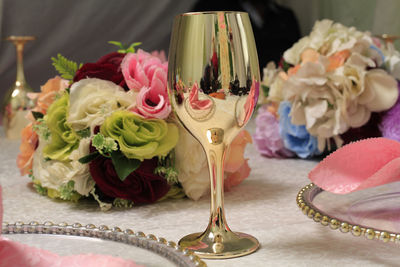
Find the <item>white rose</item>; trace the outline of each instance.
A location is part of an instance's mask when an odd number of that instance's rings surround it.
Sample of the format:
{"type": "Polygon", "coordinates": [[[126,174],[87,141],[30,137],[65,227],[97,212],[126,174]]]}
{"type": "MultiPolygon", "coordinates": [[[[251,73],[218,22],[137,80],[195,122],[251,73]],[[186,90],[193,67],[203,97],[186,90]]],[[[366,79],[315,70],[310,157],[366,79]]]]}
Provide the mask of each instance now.
{"type": "Polygon", "coordinates": [[[397,81],[385,71],[381,69],[372,69],[367,72],[365,76],[365,82],[364,80],[365,87],[364,91],[360,98],[359,102],[363,104],[370,110],[374,112],[378,112],[386,110],[392,107],[396,102],[399,94],[397,85],[397,81]]]}
{"type": "Polygon", "coordinates": [[[289,49],[284,52],[283,56],[284,60],[290,64],[294,65],[298,65],[296,64],[300,63],[300,56],[303,51],[307,48],[310,47],[310,38],[307,36],[302,38],[297,42],[289,49]]]}
{"type": "Polygon", "coordinates": [[[280,68],[276,68],[276,67],[275,63],[271,61],[267,65],[263,70],[263,76],[262,85],[269,87],[269,91],[268,96],[269,97],[265,98],[262,93],[260,97],[259,98],[259,104],[267,103],[269,99],[269,101],[279,102],[283,100],[282,94],[281,90],[284,82],[287,78],[287,76],[285,72],[280,68]]]}
{"type": "Polygon", "coordinates": [[[360,50],[360,43],[364,43],[368,44],[367,47],[361,47],[366,50],[372,42],[370,35],[371,34],[358,31],[353,27],[347,27],[339,23],[333,23],[333,21],[325,19],[326,20],[317,21],[314,25],[312,30],[309,36],[304,37],[294,44],[290,49],[286,50],[283,56],[285,61],[293,65],[296,65],[300,63],[300,57],[302,52],[307,48],[311,48],[323,55],[329,56],[346,49],[353,51],[353,50],[357,51],[360,50]]]}
{"type": "Polygon", "coordinates": [[[95,182],[92,178],[89,171],[89,164],[83,164],[78,161],[81,158],[89,154],[90,138],[85,138],[80,141],[78,148],[71,153],[69,157],[71,161],[70,163],[72,168],[76,173],[71,172],[70,177],[74,182],[74,188],[80,195],[88,196],[90,192],[95,186],[95,182]]]}
{"type": "Polygon", "coordinates": [[[46,160],[42,152],[43,148],[47,143],[45,140],[39,139],[39,145],[34,154],[32,167],[33,175],[41,184],[44,187],[52,189],[59,190],[61,186],[66,184],[71,180],[75,180],[75,185],[74,189],[79,193],[87,196],[90,191],[94,186],[94,182],[90,176],[87,164],[82,164],[77,161],[79,157],[87,154],[84,151],[88,145],[87,140],[81,140],[79,148],[71,153],[70,158],[73,161],[64,162],[53,160],[46,160]]]}
{"type": "Polygon", "coordinates": [[[95,78],[87,78],[79,81],[73,84],[70,89],[70,110],[67,121],[75,131],[81,130],[90,127],[92,133],[95,126],[100,125],[105,121],[103,120],[114,111],[120,109],[128,109],[133,108],[136,102],[135,94],[133,91],[125,92],[123,88],[110,81],[103,80],[95,78]]]}
{"type": "Polygon", "coordinates": [[[379,112],[390,109],[395,103],[398,97],[398,90],[396,80],[382,69],[374,69],[367,71],[367,67],[372,67],[375,63],[368,58],[356,53],[355,52],[343,66],[335,70],[335,74],[329,77],[338,87],[342,87],[342,96],[341,107],[344,118],[349,126],[356,128],[361,126],[368,122],[372,112],[379,112]]]}
{"type": "Polygon", "coordinates": [[[198,200],[210,190],[210,181],[207,161],[205,153],[199,142],[179,124],[179,141],[175,149],[176,167],[179,173],[178,180],[182,184],[185,194],[190,198],[194,200],[198,200]]]}
{"type": "Polygon", "coordinates": [[[268,87],[270,87],[272,82],[273,82],[278,74],[281,70],[280,68],[277,68],[275,62],[272,61],[271,60],[263,70],[263,76],[262,85],[264,85],[268,87]]]}
{"type": "Polygon", "coordinates": [[[333,137],[340,144],[339,135],[347,130],[349,127],[345,122],[341,115],[340,105],[341,93],[330,81],[326,72],[327,61],[325,57],[321,56],[318,62],[308,62],[303,64],[299,70],[286,81],[282,89],[284,99],[292,102],[292,107],[290,115],[292,123],[296,125],[305,125],[308,132],[312,135],[318,137],[318,147],[320,151],[325,150],[326,140],[333,137]]]}

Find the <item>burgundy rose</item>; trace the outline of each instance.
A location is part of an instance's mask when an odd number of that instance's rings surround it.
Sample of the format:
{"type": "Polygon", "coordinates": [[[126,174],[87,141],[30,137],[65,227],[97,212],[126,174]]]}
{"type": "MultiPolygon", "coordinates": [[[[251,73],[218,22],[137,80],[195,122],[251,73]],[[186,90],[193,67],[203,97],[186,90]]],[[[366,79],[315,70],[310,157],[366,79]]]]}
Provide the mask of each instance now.
{"type": "Polygon", "coordinates": [[[127,87],[120,67],[122,60],[125,56],[125,54],[116,52],[112,52],[102,57],[95,63],[87,63],[83,65],[80,69],[78,69],[73,80],[75,82],[76,82],[82,79],[89,78],[97,78],[106,80],[111,81],[117,84],[126,89],[127,87]]]}
{"type": "Polygon", "coordinates": [[[131,200],[136,204],[149,203],[153,203],[165,195],[169,191],[170,187],[167,182],[163,177],[154,174],[154,170],[157,166],[157,159],[148,160],[144,160],[138,169],[130,174],[124,181],[121,181],[118,176],[112,163],[111,159],[100,156],[89,163],[90,172],[98,187],[106,196],[131,200]]]}

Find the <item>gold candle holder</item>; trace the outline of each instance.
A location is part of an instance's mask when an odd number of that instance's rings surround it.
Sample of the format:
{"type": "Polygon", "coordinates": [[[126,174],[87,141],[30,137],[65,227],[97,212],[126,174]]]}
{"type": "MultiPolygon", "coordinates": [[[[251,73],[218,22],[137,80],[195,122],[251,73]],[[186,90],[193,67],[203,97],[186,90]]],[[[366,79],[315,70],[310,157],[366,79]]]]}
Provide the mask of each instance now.
{"type": "Polygon", "coordinates": [[[36,38],[32,36],[10,36],[5,39],[11,42],[15,45],[17,58],[16,80],[9,90],[6,93],[1,107],[1,111],[3,116],[3,127],[7,138],[12,139],[17,139],[21,138],[21,130],[30,122],[26,119],[26,115],[30,108],[34,107],[34,102],[28,98],[27,94],[34,91],[27,83],[25,79],[23,63],[23,56],[24,46],[26,42],[34,40],[36,38]]]}

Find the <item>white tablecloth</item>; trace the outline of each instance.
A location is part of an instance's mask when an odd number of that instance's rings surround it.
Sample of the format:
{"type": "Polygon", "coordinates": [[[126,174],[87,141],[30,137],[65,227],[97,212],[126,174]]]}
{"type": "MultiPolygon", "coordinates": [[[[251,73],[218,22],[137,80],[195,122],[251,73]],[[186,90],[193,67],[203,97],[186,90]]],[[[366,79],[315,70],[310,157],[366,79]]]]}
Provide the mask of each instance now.
{"type": "MultiPolygon", "coordinates": [[[[254,146],[249,146],[246,152],[252,170],[251,176],[240,185],[225,193],[225,208],[227,221],[232,229],[254,235],[261,242],[261,247],[256,253],[240,258],[224,260],[206,260],[208,266],[356,266],[398,266],[400,261],[399,245],[367,240],[363,237],[353,237],[351,233],[344,234],[315,223],[300,212],[295,201],[298,191],[309,182],[307,174],[317,162],[308,160],[292,159],[270,159],[259,156],[254,146]]],[[[155,204],[137,207],[127,210],[114,210],[107,212],[101,212],[96,204],[78,204],[53,200],[39,195],[28,186],[29,178],[20,176],[15,161],[18,151],[19,141],[5,140],[3,133],[0,137],[0,183],[3,187],[4,221],[11,222],[21,221],[25,222],[36,221],[42,222],[50,220],[55,223],[66,222],[70,224],[78,222],[84,225],[90,223],[97,225],[117,226],[123,229],[129,228],[177,242],[181,237],[189,233],[203,231],[207,225],[209,217],[209,198],[205,197],[196,202],[188,199],[170,200],[155,204]]],[[[254,127],[254,122],[250,122],[249,129],[252,133],[254,127]]]]}

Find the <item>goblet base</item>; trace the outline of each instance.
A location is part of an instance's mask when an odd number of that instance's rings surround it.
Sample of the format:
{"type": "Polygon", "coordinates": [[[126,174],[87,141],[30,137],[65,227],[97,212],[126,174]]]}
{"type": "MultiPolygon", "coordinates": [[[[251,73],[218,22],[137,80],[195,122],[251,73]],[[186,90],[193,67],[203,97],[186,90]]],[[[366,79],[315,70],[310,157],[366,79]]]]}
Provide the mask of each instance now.
{"type": "Polygon", "coordinates": [[[213,259],[222,259],[239,257],[253,253],[259,248],[260,244],[256,238],[248,234],[237,232],[225,231],[214,233],[208,229],[202,233],[196,233],[190,234],[184,237],[179,241],[179,245],[183,248],[186,248],[192,251],[198,256],[202,258],[213,259]]]}

